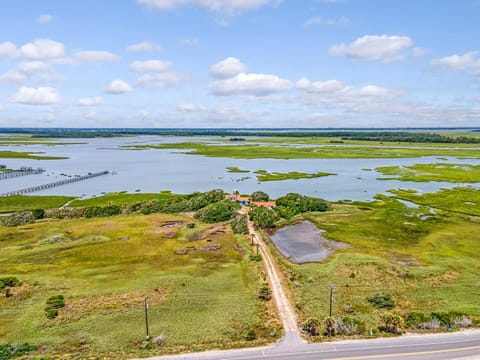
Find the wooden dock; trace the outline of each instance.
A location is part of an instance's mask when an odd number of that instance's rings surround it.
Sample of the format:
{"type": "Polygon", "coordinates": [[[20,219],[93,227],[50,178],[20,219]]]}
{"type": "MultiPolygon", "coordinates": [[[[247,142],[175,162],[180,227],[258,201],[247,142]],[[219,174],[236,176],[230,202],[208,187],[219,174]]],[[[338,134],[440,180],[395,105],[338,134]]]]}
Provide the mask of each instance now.
{"type": "Polygon", "coordinates": [[[25,194],[38,191],[52,188],[76,182],[85,180],[104,175],[109,174],[109,171],[105,170],[105,171],[95,173],[91,173],[83,176],[78,176],[71,178],[50,183],[26,188],[14,191],[7,192],[0,195],[0,197],[5,197],[25,194]]]}
{"type": "Polygon", "coordinates": [[[11,170],[12,171],[0,171],[0,180],[2,180],[16,177],[43,173],[45,170],[41,168],[35,168],[37,169],[27,167],[23,167],[23,168],[11,170]]]}

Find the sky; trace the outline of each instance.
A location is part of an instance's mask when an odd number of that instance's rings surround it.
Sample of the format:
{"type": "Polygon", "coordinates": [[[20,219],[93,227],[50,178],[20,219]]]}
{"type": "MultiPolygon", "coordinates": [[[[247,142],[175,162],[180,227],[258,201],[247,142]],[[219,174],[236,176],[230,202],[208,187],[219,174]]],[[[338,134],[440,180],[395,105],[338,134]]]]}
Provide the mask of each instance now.
{"type": "Polygon", "coordinates": [[[480,126],[480,0],[117,0],[18,0],[2,2],[0,16],[0,127],[156,127],[160,128],[205,127],[257,128],[262,127],[457,127],[480,126]]]}

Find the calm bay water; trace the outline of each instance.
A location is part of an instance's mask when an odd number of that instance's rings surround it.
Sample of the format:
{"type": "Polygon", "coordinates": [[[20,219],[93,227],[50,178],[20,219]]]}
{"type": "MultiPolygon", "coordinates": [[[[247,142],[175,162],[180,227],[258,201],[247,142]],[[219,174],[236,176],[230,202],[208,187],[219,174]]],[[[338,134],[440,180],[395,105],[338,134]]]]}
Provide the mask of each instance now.
{"type": "Polygon", "coordinates": [[[250,193],[257,190],[266,191],[271,197],[279,197],[291,191],[324,198],[328,200],[371,200],[375,194],[382,193],[395,188],[416,189],[422,192],[431,192],[443,187],[453,187],[459,184],[434,182],[424,183],[376,180],[383,174],[362,169],[373,169],[380,166],[407,165],[443,162],[474,164],[480,164],[479,159],[459,159],[452,157],[440,160],[436,157],[427,157],[404,159],[292,159],[288,160],[272,159],[238,159],[216,158],[184,154],[176,150],[119,150],[119,146],[139,144],[154,144],[190,141],[196,142],[210,140],[206,138],[187,138],[160,136],[139,136],[141,137],[69,140],[73,142],[87,142],[85,144],[54,146],[35,145],[21,146],[0,146],[0,150],[44,152],[48,155],[70,157],[65,160],[0,159],[0,163],[4,163],[11,168],[23,166],[42,167],[47,171],[42,174],[21,177],[0,181],[0,193],[65,179],[61,174],[72,175],[80,175],[109,169],[113,174],[32,193],[36,195],[71,195],[88,197],[108,192],[128,191],[157,192],[164,190],[170,190],[175,193],[190,193],[196,191],[207,191],[218,187],[226,191],[237,189],[242,193],[250,193]],[[254,173],[228,173],[226,168],[232,166],[254,171],[261,169],[269,171],[287,172],[291,171],[312,172],[325,171],[339,175],[314,179],[290,180],[258,183],[254,173]]]}

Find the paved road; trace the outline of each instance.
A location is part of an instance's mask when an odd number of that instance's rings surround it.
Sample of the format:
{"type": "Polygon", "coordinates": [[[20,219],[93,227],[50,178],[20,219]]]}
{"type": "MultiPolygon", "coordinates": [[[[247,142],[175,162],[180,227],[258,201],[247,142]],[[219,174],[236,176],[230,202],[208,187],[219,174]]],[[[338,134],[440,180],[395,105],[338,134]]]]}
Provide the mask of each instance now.
{"type": "Polygon", "coordinates": [[[286,339],[271,347],[225,351],[214,351],[172,356],[150,358],[150,360],[156,359],[161,360],[257,360],[288,360],[292,359],[299,360],[318,360],[322,359],[353,360],[375,359],[396,360],[402,359],[413,360],[445,360],[462,359],[467,360],[480,359],[480,330],[475,330],[446,334],[442,334],[411,336],[384,339],[339,341],[319,344],[292,344],[286,339]]]}

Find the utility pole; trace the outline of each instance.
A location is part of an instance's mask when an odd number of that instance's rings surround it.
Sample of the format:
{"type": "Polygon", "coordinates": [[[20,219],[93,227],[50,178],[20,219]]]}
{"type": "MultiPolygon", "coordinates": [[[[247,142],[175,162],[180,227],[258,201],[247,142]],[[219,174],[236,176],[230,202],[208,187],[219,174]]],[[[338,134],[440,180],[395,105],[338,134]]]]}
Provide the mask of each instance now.
{"type": "Polygon", "coordinates": [[[254,244],[256,245],[256,255],[260,254],[259,253],[259,248],[260,244],[258,243],[254,244]]]}
{"type": "Polygon", "coordinates": [[[251,246],[254,246],[254,235],[255,234],[251,233],[251,246]]]}
{"type": "Polygon", "coordinates": [[[146,340],[149,341],[150,339],[149,333],[148,318],[148,308],[149,306],[147,302],[147,298],[145,295],[144,302],[145,314],[146,332],[146,340]]]}
{"type": "Polygon", "coordinates": [[[332,317],[332,309],[333,297],[333,293],[334,287],[331,283],[329,286],[330,290],[330,294],[329,309],[329,317],[332,317]]]}

